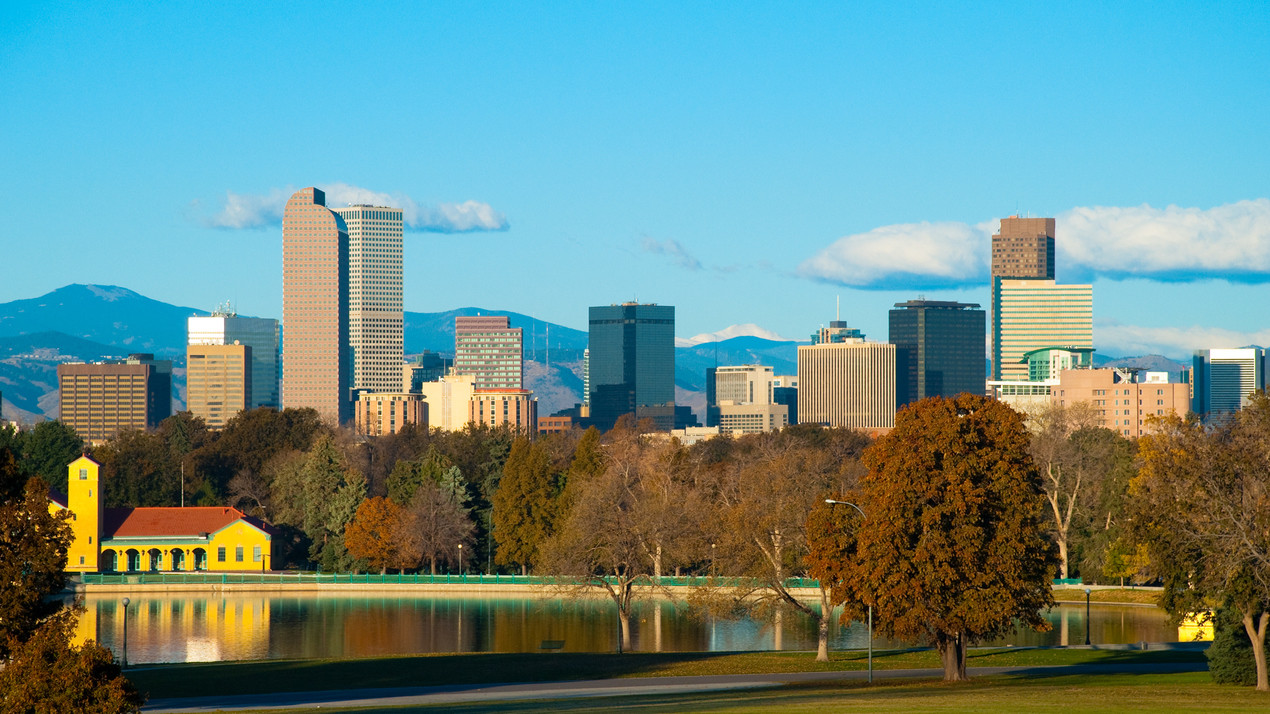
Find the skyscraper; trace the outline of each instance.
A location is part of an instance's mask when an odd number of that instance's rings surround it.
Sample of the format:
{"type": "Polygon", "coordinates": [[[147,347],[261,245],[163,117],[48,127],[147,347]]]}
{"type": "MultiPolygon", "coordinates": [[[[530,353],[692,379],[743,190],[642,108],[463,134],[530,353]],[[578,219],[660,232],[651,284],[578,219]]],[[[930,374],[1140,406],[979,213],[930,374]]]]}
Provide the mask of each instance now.
{"type": "Polygon", "coordinates": [[[1192,411],[1206,419],[1220,418],[1238,411],[1247,404],[1249,396],[1255,391],[1265,389],[1267,382],[1265,366],[1266,349],[1249,347],[1233,349],[1207,349],[1194,351],[1192,378],[1192,411]]]}
{"type": "Polygon", "coordinates": [[[253,399],[252,372],[252,347],[242,344],[217,345],[213,344],[192,344],[187,346],[187,409],[196,416],[201,417],[209,429],[218,430],[224,428],[226,423],[240,412],[249,408],[253,399]]]}
{"type": "Polygon", "coordinates": [[[668,431],[674,427],[675,387],[674,340],[675,311],[674,306],[628,303],[589,307],[589,374],[591,419],[601,429],[610,429],[621,415],[634,413],[636,420],[651,419],[659,429],[668,431]]]}
{"type": "Polygon", "coordinates": [[[519,390],[523,388],[523,328],[511,328],[508,316],[456,316],[455,321],[455,350],[454,369],[456,374],[469,374],[476,377],[475,386],[476,390],[503,389],[519,390]]]}
{"type": "Polygon", "coordinates": [[[798,346],[797,354],[798,374],[797,411],[799,422],[857,429],[890,428],[894,426],[896,407],[896,349],[894,345],[865,342],[862,338],[852,338],[845,341],[798,346]]]}
{"type": "Polygon", "coordinates": [[[67,363],[58,365],[59,419],[88,443],[98,443],[112,438],[125,429],[151,429],[171,415],[171,360],[154,360],[154,354],[132,354],[126,360],[113,360],[96,363],[67,363]]]}
{"type": "Polygon", "coordinates": [[[789,425],[788,406],[774,402],[774,371],[772,367],[758,364],[713,367],[706,370],[706,427],[719,427],[721,432],[734,434],[757,433],[777,430],[789,425]]]}
{"type": "MultiPolygon", "coordinates": [[[[284,407],[312,407],[328,421],[343,423],[352,417],[348,308],[349,291],[348,234],[344,218],[325,207],[325,192],[309,186],[294,193],[286,205],[283,221],[283,351],[282,403],[284,407]]],[[[399,367],[389,392],[400,382],[399,367]]]]}
{"type": "Polygon", "coordinates": [[[403,215],[401,209],[363,204],[330,209],[344,219],[348,236],[348,330],[352,364],[351,389],[372,392],[395,392],[400,387],[403,359],[403,215]]]}
{"type": "Polygon", "coordinates": [[[1092,285],[1058,285],[1052,280],[1003,279],[998,277],[993,279],[992,376],[993,381],[1028,381],[1029,368],[1024,355],[1035,350],[1053,347],[1072,349],[1091,349],[1093,312],[1092,285]]]}
{"type": "Polygon", "coordinates": [[[963,392],[982,395],[985,388],[985,359],[986,317],[979,305],[945,301],[912,300],[896,305],[889,313],[889,342],[896,346],[896,383],[897,407],[931,396],[954,396],[963,392]]]}
{"type": "Polygon", "coordinates": [[[1054,279],[1055,233],[1055,218],[1021,218],[1016,215],[1001,219],[999,232],[992,237],[992,277],[1026,279],[1054,279]]]}
{"type": "Polygon", "coordinates": [[[210,316],[192,316],[187,319],[188,346],[241,344],[251,348],[251,400],[248,408],[268,407],[277,409],[279,405],[279,327],[277,319],[240,317],[230,309],[228,305],[218,307],[210,316]]]}

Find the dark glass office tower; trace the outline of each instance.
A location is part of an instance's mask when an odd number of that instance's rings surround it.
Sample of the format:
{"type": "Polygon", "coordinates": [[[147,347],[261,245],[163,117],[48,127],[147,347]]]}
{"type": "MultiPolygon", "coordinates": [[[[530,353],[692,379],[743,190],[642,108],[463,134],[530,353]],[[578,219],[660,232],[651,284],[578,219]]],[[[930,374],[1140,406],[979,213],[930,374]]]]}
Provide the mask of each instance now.
{"type": "Polygon", "coordinates": [[[980,395],[985,393],[985,353],[986,315],[979,305],[940,301],[913,300],[898,304],[889,313],[889,341],[896,346],[896,385],[897,407],[931,396],[952,396],[964,392],[980,395]]]}
{"type": "Polygon", "coordinates": [[[589,308],[589,362],[591,421],[600,429],[610,429],[621,415],[633,413],[637,420],[651,418],[659,429],[668,430],[674,427],[675,416],[674,355],[674,307],[651,304],[626,303],[589,308]]]}

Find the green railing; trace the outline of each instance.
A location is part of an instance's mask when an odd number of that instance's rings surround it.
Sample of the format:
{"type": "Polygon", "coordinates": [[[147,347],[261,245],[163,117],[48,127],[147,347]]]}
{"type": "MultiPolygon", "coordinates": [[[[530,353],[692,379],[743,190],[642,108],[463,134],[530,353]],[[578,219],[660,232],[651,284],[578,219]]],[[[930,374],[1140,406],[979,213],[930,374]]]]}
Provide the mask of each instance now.
{"type": "MultiPolygon", "coordinates": [[[[440,575],[414,574],[304,573],[160,572],[129,572],[131,573],[85,574],[77,576],[84,585],[94,585],[267,584],[367,584],[381,585],[404,584],[505,585],[563,586],[577,581],[552,577],[497,574],[444,574],[440,575]]],[[[695,576],[666,576],[657,580],[656,584],[671,587],[694,587],[712,584],[727,587],[753,587],[757,584],[753,580],[741,578],[714,578],[695,576]]],[[[818,580],[804,578],[790,578],[785,581],[786,588],[817,588],[818,580]]],[[[652,578],[640,580],[639,585],[653,585],[652,578]]],[[[613,578],[605,579],[614,583],[613,578]]]]}

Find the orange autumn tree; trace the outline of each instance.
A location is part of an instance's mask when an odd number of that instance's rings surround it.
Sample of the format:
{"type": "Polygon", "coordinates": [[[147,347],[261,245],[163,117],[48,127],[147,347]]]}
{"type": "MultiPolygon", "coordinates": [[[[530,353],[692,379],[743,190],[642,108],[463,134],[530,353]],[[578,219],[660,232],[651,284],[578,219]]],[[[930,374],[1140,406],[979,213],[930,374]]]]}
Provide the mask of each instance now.
{"type": "Polygon", "coordinates": [[[402,567],[402,555],[400,551],[401,531],[404,509],[390,499],[383,497],[366,499],[358,508],[353,518],[345,528],[344,538],[345,546],[354,557],[367,561],[371,569],[377,569],[383,574],[390,567],[402,567]]]}
{"type": "Polygon", "coordinates": [[[865,450],[862,458],[868,470],[855,491],[837,497],[860,505],[863,517],[850,508],[817,509],[810,520],[813,574],[831,586],[834,602],[844,604],[844,619],[861,617],[864,606],[873,605],[875,630],[891,640],[930,642],[939,651],[946,681],[966,680],[966,649],[971,643],[1004,635],[1018,623],[1041,631],[1049,627],[1040,613],[1054,604],[1051,583],[1058,562],[1053,544],[1045,538],[1043,485],[1029,454],[1029,438],[1022,416],[1003,403],[964,393],[955,398],[930,398],[911,405],[898,413],[894,429],[865,450]]]}

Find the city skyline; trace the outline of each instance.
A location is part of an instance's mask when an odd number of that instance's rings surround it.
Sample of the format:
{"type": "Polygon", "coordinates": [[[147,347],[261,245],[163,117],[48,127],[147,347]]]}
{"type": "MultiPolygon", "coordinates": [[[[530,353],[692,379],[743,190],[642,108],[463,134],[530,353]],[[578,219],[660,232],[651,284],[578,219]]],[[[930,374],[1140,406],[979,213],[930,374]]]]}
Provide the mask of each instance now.
{"type": "Polygon", "coordinates": [[[0,57],[18,70],[0,79],[11,109],[0,118],[6,171],[0,184],[11,202],[36,206],[63,195],[56,211],[18,211],[10,218],[1,301],[32,297],[72,282],[121,285],[171,303],[209,307],[231,298],[243,314],[282,318],[280,207],[297,187],[326,189],[332,209],[357,202],[400,207],[404,213],[405,310],[430,313],[467,305],[519,312],[585,330],[585,306],[634,300],[676,305],[680,339],[749,322],[784,338],[805,335],[841,295],[842,319],[872,335],[884,335],[890,305],[917,298],[989,304],[989,239],[1000,219],[1015,214],[1056,218],[1056,269],[1063,283],[1094,283],[1094,346],[1110,356],[1162,353],[1178,360],[1205,347],[1270,343],[1270,330],[1254,312],[1211,310],[1211,304],[1263,304],[1270,299],[1270,148],[1261,131],[1267,103],[1259,70],[1270,60],[1270,18],[1256,6],[978,9],[750,6],[744,14],[709,8],[490,8],[383,6],[374,20],[338,3],[297,16],[280,8],[5,8],[0,57]],[[454,270],[474,253],[509,267],[524,279],[476,286],[454,270]],[[335,96],[355,86],[378,102],[318,108],[313,96],[335,96]],[[325,54],[313,51],[333,26],[359,49],[325,54]],[[196,255],[200,271],[173,270],[170,257],[196,255]],[[52,271],[49,252],[78,257],[52,271]]]}

